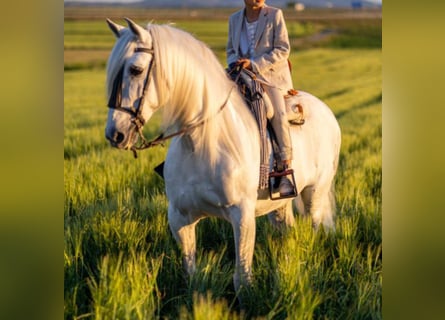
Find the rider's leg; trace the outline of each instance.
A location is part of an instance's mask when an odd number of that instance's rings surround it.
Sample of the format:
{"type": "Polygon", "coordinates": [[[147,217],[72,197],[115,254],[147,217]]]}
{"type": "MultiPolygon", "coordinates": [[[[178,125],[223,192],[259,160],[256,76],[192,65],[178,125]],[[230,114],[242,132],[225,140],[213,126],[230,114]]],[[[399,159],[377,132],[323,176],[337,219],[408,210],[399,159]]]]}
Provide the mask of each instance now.
{"type": "Polygon", "coordinates": [[[292,148],[290,134],[289,124],[287,118],[284,98],[280,90],[276,88],[265,86],[265,90],[269,98],[274,109],[274,115],[271,120],[272,125],[276,134],[280,150],[279,158],[284,162],[287,161],[289,166],[292,159],[292,148]]]}
{"type": "MultiPolygon", "coordinates": [[[[292,148],[289,125],[287,118],[284,98],[283,95],[279,89],[266,86],[265,90],[274,108],[274,115],[271,120],[272,125],[276,134],[280,151],[279,157],[281,161],[280,167],[284,170],[290,169],[292,157],[292,148]]],[[[294,188],[290,180],[286,177],[281,177],[279,188],[280,196],[288,196],[294,194],[294,188]]]]}

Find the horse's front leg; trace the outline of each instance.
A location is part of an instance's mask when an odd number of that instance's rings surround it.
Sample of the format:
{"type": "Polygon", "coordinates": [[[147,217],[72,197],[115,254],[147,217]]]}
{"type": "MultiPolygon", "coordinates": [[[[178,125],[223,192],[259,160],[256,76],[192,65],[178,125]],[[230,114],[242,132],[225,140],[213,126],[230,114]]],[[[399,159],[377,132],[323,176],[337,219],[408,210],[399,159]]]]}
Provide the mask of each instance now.
{"type": "Polygon", "coordinates": [[[255,241],[255,234],[256,230],[254,209],[253,206],[247,206],[245,205],[240,207],[234,206],[230,208],[230,220],[233,228],[236,253],[236,263],[234,277],[234,285],[236,292],[243,286],[249,286],[252,280],[252,271],[251,269],[253,257],[255,241]]]}
{"type": "Polygon", "coordinates": [[[183,264],[186,271],[188,275],[192,275],[196,269],[196,240],[195,227],[199,219],[193,218],[191,215],[182,213],[177,209],[169,205],[168,214],[168,220],[171,231],[182,251],[183,257],[183,264]]]}

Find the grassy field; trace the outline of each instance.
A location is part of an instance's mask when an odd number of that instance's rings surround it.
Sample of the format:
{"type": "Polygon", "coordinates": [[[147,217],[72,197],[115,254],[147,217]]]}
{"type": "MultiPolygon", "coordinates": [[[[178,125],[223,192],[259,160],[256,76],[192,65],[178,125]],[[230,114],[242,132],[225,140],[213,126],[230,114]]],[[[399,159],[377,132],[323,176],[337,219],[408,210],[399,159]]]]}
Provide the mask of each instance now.
{"type": "MultiPolygon", "coordinates": [[[[165,158],[166,148],[158,147],[142,152],[136,161],[130,153],[111,148],[103,136],[107,113],[105,94],[105,62],[115,39],[104,21],[78,10],[76,16],[70,8],[65,19],[64,132],[64,181],[65,187],[64,226],[65,238],[64,257],[65,319],[234,319],[239,318],[284,319],[380,319],[382,299],[382,246],[381,187],[382,183],[381,142],[381,18],[341,18],[324,13],[324,19],[305,19],[301,21],[289,14],[288,27],[292,44],[293,79],[295,88],[310,92],[323,100],[332,108],[342,128],[342,144],[339,169],[336,181],[337,214],[335,234],[316,233],[312,230],[310,221],[296,214],[296,226],[284,234],[276,232],[264,217],[257,219],[257,239],[254,257],[254,284],[249,293],[247,308],[240,312],[233,287],[234,249],[231,226],[222,220],[208,219],[198,224],[198,271],[192,279],[185,278],[182,270],[180,253],[167,225],[167,204],[163,182],[152,169],[165,158]]],[[[174,20],[178,26],[194,34],[209,45],[224,65],[224,49],[227,32],[225,16],[213,19],[196,19],[185,15],[174,20]]],[[[153,137],[157,134],[159,115],[145,131],[146,136],[153,137]]],[[[137,22],[147,22],[151,17],[143,19],[139,11],[137,22]]],[[[156,22],[168,21],[167,16],[158,16],[156,22]]]]}

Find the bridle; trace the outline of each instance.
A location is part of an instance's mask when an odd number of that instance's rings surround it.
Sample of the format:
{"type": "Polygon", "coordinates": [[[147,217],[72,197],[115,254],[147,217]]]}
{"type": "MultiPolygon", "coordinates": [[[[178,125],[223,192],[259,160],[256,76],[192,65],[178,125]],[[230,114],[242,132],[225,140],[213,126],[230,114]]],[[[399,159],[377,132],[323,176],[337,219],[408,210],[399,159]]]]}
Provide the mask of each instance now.
{"type": "MultiPolygon", "coordinates": [[[[139,145],[134,145],[130,148],[135,158],[137,158],[137,151],[146,149],[160,144],[162,145],[167,140],[178,135],[182,135],[195,128],[204,124],[209,119],[207,118],[202,120],[192,125],[187,126],[176,132],[165,136],[162,132],[158,137],[150,141],[146,140],[142,132],[145,120],[142,116],[143,103],[145,98],[145,95],[148,89],[149,79],[154,62],[154,50],[147,48],[136,48],[134,52],[142,52],[153,55],[153,57],[150,62],[145,81],[142,95],[139,101],[137,109],[132,106],[126,107],[121,107],[121,97],[124,65],[119,71],[113,84],[112,92],[108,104],[108,108],[127,113],[131,115],[131,121],[135,126],[140,138],[141,142],[139,145]]],[[[218,114],[225,107],[230,97],[232,91],[235,85],[231,87],[231,88],[224,102],[218,110],[218,114]]]]}
{"type": "Polygon", "coordinates": [[[131,115],[131,121],[135,126],[141,140],[142,140],[141,145],[137,146],[132,146],[131,150],[133,151],[135,158],[137,158],[136,150],[140,150],[148,148],[155,144],[154,141],[148,142],[143,135],[142,130],[145,123],[145,119],[142,116],[143,107],[146,93],[148,90],[149,79],[154,62],[154,49],[144,48],[139,47],[135,49],[135,53],[140,52],[151,54],[153,57],[150,62],[144,84],[142,95],[139,100],[137,108],[132,107],[134,106],[124,107],[121,106],[121,96],[123,76],[124,70],[124,66],[120,69],[113,84],[113,88],[108,104],[108,108],[127,113],[131,115]]]}

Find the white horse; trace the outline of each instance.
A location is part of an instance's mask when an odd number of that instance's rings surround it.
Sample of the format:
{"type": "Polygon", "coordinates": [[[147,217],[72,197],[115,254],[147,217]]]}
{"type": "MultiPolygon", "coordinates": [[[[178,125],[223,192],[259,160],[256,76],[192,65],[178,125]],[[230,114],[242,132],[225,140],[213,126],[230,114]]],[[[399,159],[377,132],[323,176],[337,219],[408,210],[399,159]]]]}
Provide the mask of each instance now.
{"type": "MultiPolygon", "coordinates": [[[[256,226],[255,218],[267,213],[274,224],[293,225],[292,199],[270,200],[268,196],[258,198],[260,148],[258,128],[253,116],[238,91],[213,53],[206,45],[187,33],[171,26],[149,24],[145,29],[126,18],[128,28],[107,20],[110,28],[118,38],[108,60],[107,73],[107,83],[110,108],[105,133],[112,146],[122,149],[135,149],[143,126],[157,109],[163,108],[163,137],[172,137],[164,168],[166,192],[169,201],[168,220],[171,231],[182,249],[185,269],[190,274],[194,273],[196,248],[195,227],[200,219],[211,216],[226,219],[233,226],[236,254],[234,285],[236,290],[251,282],[251,268],[254,249],[256,226]]],[[[300,193],[296,199],[297,210],[302,214],[311,214],[315,227],[321,224],[328,228],[333,228],[335,204],[333,191],[335,174],[337,169],[340,144],[340,129],[332,112],[323,102],[308,93],[300,92],[300,97],[305,109],[305,125],[290,128],[293,145],[293,167],[295,171],[296,185],[300,193]]]]}

